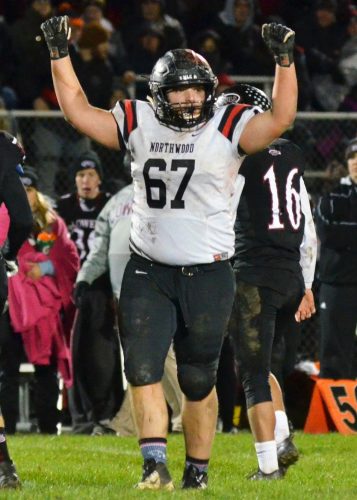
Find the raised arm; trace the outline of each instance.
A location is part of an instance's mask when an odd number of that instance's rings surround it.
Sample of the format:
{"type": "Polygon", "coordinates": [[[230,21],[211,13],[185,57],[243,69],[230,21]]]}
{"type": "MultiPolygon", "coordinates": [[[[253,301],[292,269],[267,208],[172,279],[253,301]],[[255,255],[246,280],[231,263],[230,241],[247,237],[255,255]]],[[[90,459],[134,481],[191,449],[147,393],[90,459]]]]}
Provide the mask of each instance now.
{"type": "Polygon", "coordinates": [[[66,119],[79,131],[100,143],[110,148],[119,149],[119,143],[117,135],[117,126],[115,120],[110,111],[100,109],[90,105],[74,71],[68,52],[68,39],[70,35],[70,30],[67,16],[53,17],[41,24],[41,28],[43,32],[50,52],[52,75],[55,90],[58,101],[66,119]]]}
{"type": "Polygon", "coordinates": [[[297,103],[297,83],[295,67],[293,61],[293,54],[295,33],[290,29],[282,25],[273,23],[263,25],[262,32],[263,39],[273,54],[276,62],[275,76],[272,95],[272,109],[261,114],[257,115],[250,120],[244,130],[240,139],[240,145],[247,154],[251,154],[264,148],[283,133],[294,121],[296,115],[297,103]]]}

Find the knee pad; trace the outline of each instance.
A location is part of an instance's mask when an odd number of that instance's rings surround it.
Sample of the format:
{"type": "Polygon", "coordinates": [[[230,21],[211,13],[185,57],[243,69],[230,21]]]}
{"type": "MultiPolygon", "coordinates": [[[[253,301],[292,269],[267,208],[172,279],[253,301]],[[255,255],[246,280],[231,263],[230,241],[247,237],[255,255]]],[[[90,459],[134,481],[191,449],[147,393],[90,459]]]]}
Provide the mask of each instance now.
{"type": "Polygon", "coordinates": [[[248,409],[253,406],[259,403],[271,401],[272,400],[269,382],[269,372],[262,371],[258,373],[245,373],[242,377],[242,382],[245,394],[247,406],[248,409]]]}
{"type": "Polygon", "coordinates": [[[151,364],[147,364],[143,363],[139,365],[135,365],[131,366],[128,362],[125,368],[125,375],[130,385],[135,386],[141,386],[150,385],[158,382],[162,379],[163,369],[161,374],[157,367],[153,367],[151,364]]]}
{"type": "Polygon", "coordinates": [[[216,381],[216,369],[209,366],[196,366],[184,364],[178,367],[178,379],[180,388],[189,401],[199,401],[205,398],[210,393],[214,386],[216,381]]]}

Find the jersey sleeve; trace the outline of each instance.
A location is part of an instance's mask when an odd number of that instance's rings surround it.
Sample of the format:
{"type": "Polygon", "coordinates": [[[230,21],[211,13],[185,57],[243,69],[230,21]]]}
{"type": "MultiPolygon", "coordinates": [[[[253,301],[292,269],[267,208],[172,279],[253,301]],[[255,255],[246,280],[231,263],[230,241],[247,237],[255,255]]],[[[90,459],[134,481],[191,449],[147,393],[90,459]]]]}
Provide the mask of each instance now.
{"type": "Polygon", "coordinates": [[[262,112],[260,108],[255,106],[250,106],[242,104],[236,105],[228,105],[225,110],[218,128],[221,133],[237,147],[239,156],[245,156],[246,154],[239,145],[240,137],[246,125],[252,117],[261,112],[262,112]]]}
{"type": "Polygon", "coordinates": [[[129,137],[131,133],[138,125],[137,120],[137,101],[127,99],[122,101],[117,101],[116,106],[112,109],[112,113],[116,121],[118,130],[118,137],[120,148],[120,150],[128,148],[128,143],[129,137]]]}
{"type": "Polygon", "coordinates": [[[300,263],[306,288],[311,288],[313,283],[316,263],[317,249],[317,238],[308,195],[305,184],[302,178],[300,180],[300,188],[301,208],[305,218],[305,223],[303,239],[300,249],[300,263]]]}

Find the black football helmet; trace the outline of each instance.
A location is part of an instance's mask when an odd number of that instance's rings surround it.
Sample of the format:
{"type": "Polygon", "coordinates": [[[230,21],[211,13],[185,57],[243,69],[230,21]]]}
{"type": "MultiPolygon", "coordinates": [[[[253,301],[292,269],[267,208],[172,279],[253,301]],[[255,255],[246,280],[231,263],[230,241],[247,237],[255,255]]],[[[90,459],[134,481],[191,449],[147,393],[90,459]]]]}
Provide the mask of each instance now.
{"type": "Polygon", "coordinates": [[[149,85],[152,95],[155,113],[158,120],[167,126],[176,130],[189,129],[194,127],[206,121],[212,116],[215,97],[214,98],[215,91],[218,81],[207,61],[202,56],[190,49],[175,49],[165,53],[163,57],[158,60],[153,69],[149,81],[149,85]],[[206,93],[204,102],[197,116],[197,109],[193,105],[191,109],[178,110],[177,105],[170,104],[167,98],[167,90],[191,86],[199,85],[204,87],[206,93]]]}
{"type": "Polygon", "coordinates": [[[216,105],[219,107],[229,104],[246,104],[254,106],[258,106],[264,111],[271,109],[271,102],[267,95],[261,90],[253,86],[243,83],[239,83],[227,89],[218,97],[216,105]]]}

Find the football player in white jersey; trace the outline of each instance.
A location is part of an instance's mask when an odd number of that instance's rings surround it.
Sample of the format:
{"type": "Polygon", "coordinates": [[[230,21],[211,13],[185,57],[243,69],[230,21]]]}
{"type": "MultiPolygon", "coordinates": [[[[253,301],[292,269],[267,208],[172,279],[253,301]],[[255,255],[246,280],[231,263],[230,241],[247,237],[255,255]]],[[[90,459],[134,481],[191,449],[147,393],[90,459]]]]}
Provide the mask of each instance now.
{"type": "Polygon", "coordinates": [[[239,167],[245,155],[262,149],[285,131],[295,119],[297,98],[297,82],[293,60],[294,32],[287,27],[274,23],[263,25],[262,35],[277,62],[271,110],[261,113],[258,107],[242,105],[228,105],[218,109],[214,108],[217,80],[206,60],[191,50],[177,49],[167,52],[154,66],[149,83],[152,98],[147,101],[126,100],[118,103],[110,112],[90,105],[74,72],[68,52],[68,17],[50,18],[41,25],[50,52],[53,80],[58,100],[67,120],[78,130],[104,145],[116,149],[129,148],[132,158],[131,168],[134,186],[134,200],[130,242],[132,256],[126,268],[121,291],[119,327],[124,354],[126,375],[130,384],[140,448],[144,460],[143,475],[137,487],[141,489],[173,489],[173,483],[166,464],[167,409],[160,381],[167,352],[173,337],[177,359],[179,383],[185,396],[183,415],[186,455],[182,488],[207,488],[207,471],[217,418],[216,373],[221,345],[231,311],[234,294],[234,280],[229,260],[234,251],[234,187],[239,167]]]}

